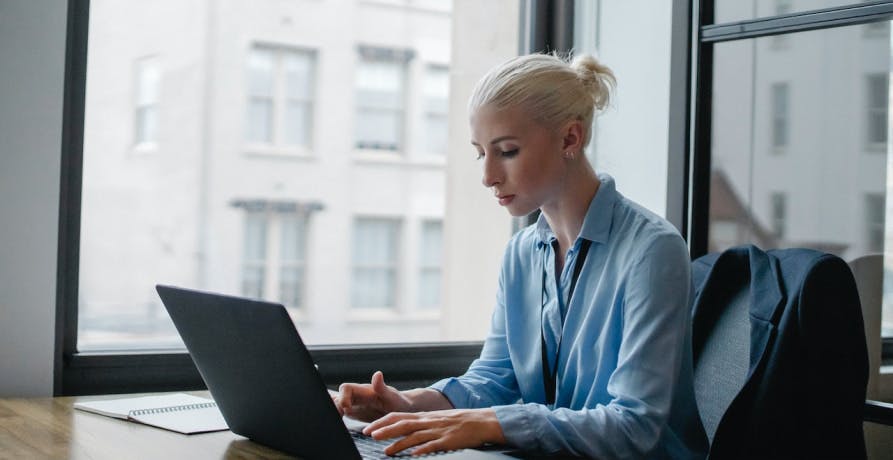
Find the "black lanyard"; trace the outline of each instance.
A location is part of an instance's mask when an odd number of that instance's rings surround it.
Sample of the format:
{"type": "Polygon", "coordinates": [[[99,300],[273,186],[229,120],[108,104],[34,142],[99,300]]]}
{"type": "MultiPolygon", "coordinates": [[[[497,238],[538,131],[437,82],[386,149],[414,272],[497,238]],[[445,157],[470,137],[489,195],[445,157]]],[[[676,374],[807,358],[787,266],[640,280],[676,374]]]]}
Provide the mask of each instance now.
{"type": "MultiPolygon", "coordinates": [[[[557,377],[557,371],[560,354],[561,337],[560,332],[556,339],[557,341],[555,363],[551,369],[548,363],[548,357],[544,330],[545,326],[543,319],[543,311],[545,307],[546,272],[547,268],[545,263],[546,259],[544,251],[541,290],[541,353],[543,377],[546,399],[547,404],[554,404],[556,395],[557,377]]],[[[570,308],[570,304],[578,278],[582,269],[588,251],[591,244],[590,240],[583,239],[576,259],[567,302],[565,307],[570,308]]]]}

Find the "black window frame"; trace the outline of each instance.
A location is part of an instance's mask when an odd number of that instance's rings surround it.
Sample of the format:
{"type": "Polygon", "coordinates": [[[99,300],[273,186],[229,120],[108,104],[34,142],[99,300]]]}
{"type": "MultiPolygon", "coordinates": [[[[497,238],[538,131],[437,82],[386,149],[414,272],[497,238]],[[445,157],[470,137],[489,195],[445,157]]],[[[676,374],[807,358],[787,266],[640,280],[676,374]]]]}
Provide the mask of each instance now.
{"type": "MultiPolygon", "coordinates": [[[[57,396],[205,389],[205,385],[186,350],[143,350],[136,352],[81,352],[77,350],[80,231],[86,77],[90,0],[68,0],[61,159],[59,220],[57,259],[56,315],[53,393],[57,396]]],[[[366,381],[376,369],[388,375],[389,383],[401,389],[428,384],[441,378],[464,373],[471,361],[479,356],[483,341],[462,342],[312,346],[308,347],[326,383],[332,386],[344,381],[366,381]]],[[[573,0],[519,0],[521,4],[519,53],[546,50],[568,51],[572,41],[573,0]]]]}
{"type": "MultiPolygon", "coordinates": [[[[685,234],[693,259],[708,253],[708,242],[711,161],[713,66],[714,45],[723,42],[758,38],[798,32],[836,28],[893,19],[893,1],[888,0],[867,2],[855,0],[846,5],[743,20],[715,23],[714,18],[716,0],[698,0],[691,15],[695,27],[691,47],[692,66],[691,89],[693,96],[692,111],[688,112],[688,119],[693,126],[690,153],[691,163],[687,191],[690,197],[685,234]]],[[[883,342],[882,361],[884,365],[893,364],[893,338],[884,338],[883,342]]]]}

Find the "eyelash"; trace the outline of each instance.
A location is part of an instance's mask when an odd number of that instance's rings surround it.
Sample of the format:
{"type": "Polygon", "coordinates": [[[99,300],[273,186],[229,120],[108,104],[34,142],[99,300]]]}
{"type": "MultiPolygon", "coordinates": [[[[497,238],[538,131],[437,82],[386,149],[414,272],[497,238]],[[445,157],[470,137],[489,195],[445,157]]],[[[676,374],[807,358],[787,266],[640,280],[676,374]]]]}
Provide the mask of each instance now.
{"type": "MultiPolygon", "coordinates": [[[[511,158],[517,155],[518,153],[519,149],[511,149],[513,150],[504,151],[500,152],[501,156],[502,156],[506,158],[511,158]]],[[[477,157],[478,160],[480,160],[484,157],[484,153],[480,152],[478,152],[477,157]]]]}

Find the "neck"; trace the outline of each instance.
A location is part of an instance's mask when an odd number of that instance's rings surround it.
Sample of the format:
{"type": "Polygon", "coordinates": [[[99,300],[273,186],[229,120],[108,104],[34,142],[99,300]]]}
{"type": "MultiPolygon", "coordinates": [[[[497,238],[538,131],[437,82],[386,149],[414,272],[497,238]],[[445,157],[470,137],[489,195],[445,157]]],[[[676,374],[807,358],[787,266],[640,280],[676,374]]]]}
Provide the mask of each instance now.
{"type": "Polygon", "coordinates": [[[542,206],[541,210],[550,227],[556,236],[562,254],[569,249],[579,234],[590,204],[601,184],[589,163],[584,161],[584,167],[573,168],[568,171],[568,175],[556,199],[542,206]]]}

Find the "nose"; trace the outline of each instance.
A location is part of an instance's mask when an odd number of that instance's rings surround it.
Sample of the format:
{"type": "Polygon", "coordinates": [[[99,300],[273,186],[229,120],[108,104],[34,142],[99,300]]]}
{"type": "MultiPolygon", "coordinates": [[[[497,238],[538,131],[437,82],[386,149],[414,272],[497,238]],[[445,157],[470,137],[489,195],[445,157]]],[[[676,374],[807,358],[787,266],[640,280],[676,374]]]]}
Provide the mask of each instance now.
{"type": "Polygon", "coordinates": [[[483,163],[482,184],[488,188],[496,186],[502,182],[502,175],[498,163],[493,155],[485,155],[483,163]]]}

